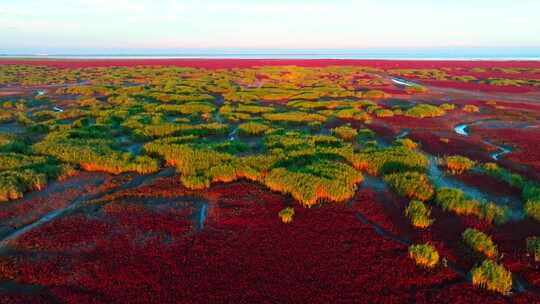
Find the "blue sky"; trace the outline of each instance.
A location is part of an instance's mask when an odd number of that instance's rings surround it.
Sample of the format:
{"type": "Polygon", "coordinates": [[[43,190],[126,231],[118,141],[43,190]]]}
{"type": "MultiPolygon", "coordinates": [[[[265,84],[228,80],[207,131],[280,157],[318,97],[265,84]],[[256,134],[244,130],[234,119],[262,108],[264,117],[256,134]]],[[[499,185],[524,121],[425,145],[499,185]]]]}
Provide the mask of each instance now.
{"type": "Polygon", "coordinates": [[[471,47],[540,47],[540,0],[534,0],[447,0],[276,0],[149,0],[0,0],[0,52],[81,52],[88,51],[205,48],[393,48],[471,47]]]}

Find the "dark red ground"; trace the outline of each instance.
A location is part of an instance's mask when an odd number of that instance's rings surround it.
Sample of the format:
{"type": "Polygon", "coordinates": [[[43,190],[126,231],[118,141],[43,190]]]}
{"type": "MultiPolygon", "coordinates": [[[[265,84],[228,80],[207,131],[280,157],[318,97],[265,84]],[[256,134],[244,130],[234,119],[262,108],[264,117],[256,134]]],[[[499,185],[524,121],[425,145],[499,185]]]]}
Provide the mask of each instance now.
{"type": "MultiPolygon", "coordinates": [[[[215,186],[198,197],[180,187],[177,177],[156,180],[153,184],[111,194],[89,205],[79,212],[46,224],[19,238],[12,246],[11,269],[19,288],[2,295],[0,303],[56,302],[75,303],[315,303],[504,303],[509,299],[475,288],[459,275],[444,267],[429,271],[418,268],[407,256],[407,246],[378,234],[371,226],[358,220],[358,214],[393,234],[419,240],[430,238],[439,249],[451,258],[455,252],[455,234],[462,228],[461,219],[442,215],[439,223],[425,235],[416,235],[401,215],[402,202],[389,194],[379,195],[369,190],[361,190],[349,205],[328,205],[319,208],[305,209],[295,205],[296,214],[294,223],[287,225],[280,223],[277,212],[292,202],[290,198],[269,192],[260,186],[243,182],[215,186]],[[203,230],[195,230],[193,220],[197,213],[190,201],[208,201],[210,210],[203,230]],[[175,202],[179,196],[191,197],[184,203],[175,202]],[[153,200],[160,197],[166,200],[159,202],[153,200]],[[457,229],[447,229],[450,223],[457,229]]],[[[528,293],[512,296],[514,302],[531,303],[540,299],[528,293]]],[[[518,261],[514,269],[524,271],[518,261]]]]}

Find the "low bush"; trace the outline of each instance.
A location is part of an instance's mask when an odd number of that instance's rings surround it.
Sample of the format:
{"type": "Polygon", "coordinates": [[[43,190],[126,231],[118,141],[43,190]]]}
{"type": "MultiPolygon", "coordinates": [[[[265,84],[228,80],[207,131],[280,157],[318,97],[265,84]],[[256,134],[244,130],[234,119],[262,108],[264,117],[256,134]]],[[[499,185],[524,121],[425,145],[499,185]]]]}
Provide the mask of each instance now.
{"type": "Polygon", "coordinates": [[[540,201],[538,200],[530,200],[525,203],[524,208],[526,215],[534,219],[539,222],[540,222],[540,201]]]}
{"type": "Polygon", "coordinates": [[[402,138],[395,141],[396,144],[404,147],[410,150],[414,150],[418,148],[418,144],[412,140],[408,138],[402,138]]]}
{"type": "Polygon", "coordinates": [[[498,264],[491,260],[485,260],[481,265],[474,268],[471,271],[472,282],[473,284],[491,291],[497,292],[505,295],[509,294],[512,288],[512,276],[511,272],[505,269],[503,265],[498,264]]]}
{"type": "Polygon", "coordinates": [[[427,268],[432,268],[436,266],[439,262],[440,257],[438,252],[432,245],[428,244],[419,244],[415,245],[411,245],[408,249],[409,257],[414,260],[417,265],[427,268]]]}
{"type": "Polygon", "coordinates": [[[480,111],[479,107],[474,105],[466,105],[463,107],[463,111],[471,113],[475,113],[480,111]]]}
{"type": "Polygon", "coordinates": [[[270,171],[263,183],[272,190],[289,194],[303,205],[309,207],[325,201],[336,202],[342,202],[353,197],[356,191],[357,184],[361,182],[363,178],[361,174],[348,165],[335,162],[322,161],[315,164],[305,166],[298,170],[292,171],[285,168],[276,168],[270,171]]]}
{"type": "Polygon", "coordinates": [[[392,117],[394,116],[394,112],[392,110],[380,108],[373,111],[373,113],[376,117],[383,118],[388,117],[392,117]]]}
{"type": "Polygon", "coordinates": [[[458,175],[463,173],[475,167],[476,163],[476,162],[469,159],[469,158],[462,156],[457,155],[453,156],[449,156],[445,157],[442,161],[443,166],[449,171],[453,174],[457,174],[458,175]]]}
{"type": "Polygon", "coordinates": [[[407,116],[418,118],[435,117],[442,116],[446,114],[446,111],[439,107],[433,105],[427,104],[418,104],[413,107],[409,109],[408,109],[403,113],[407,116]]]}
{"type": "Polygon", "coordinates": [[[370,90],[362,93],[362,98],[369,99],[378,99],[389,98],[391,95],[383,91],[379,90],[370,90]]]}
{"type": "Polygon", "coordinates": [[[458,189],[450,188],[442,188],[437,190],[435,198],[435,202],[445,211],[450,211],[458,215],[472,215],[489,222],[492,222],[498,225],[505,223],[509,220],[510,210],[505,206],[502,207],[490,202],[488,203],[470,199],[465,196],[464,192],[458,189]]]}
{"type": "Polygon", "coordinates": [[[365,170],[372,175],[377,175],[398,172],[402,172],[411,170],[423,172],[428,168],[428,159],[421,153],[414,151],[402,146],[395,146],[381,149],[379,148],[367,149],[357,154],[357,158],[355,163],[355,167],[361,170],[365,170]]]}
{"type": "Polygon", "coordinates": [[[462,234],[462,238],[465,243],[476,252],[480,253],[484,255],[489,258],[496,258],[498,255],[498,251],[496,246],[490,237],[484,233],[478,230],[471,228],[467,228],[462,234]]]}
{"type": "Polygon", "coordinates": [[[291,223],[295,214],[295,210],[291,207],[289,207],[282,209],[278,214],[282,222],[286,224],[291,223]]]}
{"type": "Polygon", "coordinates": [[[526,182],[524,178],[519,174],[513,173],[506,169],[499,166],[495,163],[486,163],[479,166],[479,167],[482,172],[488,175],[498,179],[507,183],[514,187],[521,188],[525,187],[526,182]]]}
{"type": "Polygon", "coordinates": [[[389,174],[384,176],[384,180],[394,188],[399,195],[415,200],[424,201],[430,200],[434,193],[433,188],[426,174],[415,172],[404,172],[402,173],[395,173],[389,174]]]}
{"type": "Polygon", "coordinates": [[[259,135],[263,134],[271,129],[271,127],[265,124],[256,122],[248,122],[239,125],[238,129],[242,134],[249,135],[259,135]]]}
{"type": "Polygon", "coordinates": [[[540,237],[530,237],[526,239],[527,248],[527,252],[534,258],[535,262],[540,262],[540,237]]]}
{"type": "Polygon", "coordinates": [[[323,115],[312,113],[293,111],[294,112],[272,113],[263,114],[263,118],[270,121],[283,122],[305,123],[314,122],[325,122],[327,118],[323,115]]]}
{"type": "Polygon", "coordinates": [[[158,171],[159,165],[157,161],[147,156],[135,156],[130,153],[122,151],[115,147],[115,142],[105,130],[95,131],[90,131],[93,129],[82,129],[68,132],[53,132],[46,136],[44,140],[32,146],[37,153],[44,155],[48,155],[65,162],[78,165],[83,169],[89,171],[104,171],[114,174],[118,174],[126,172],[135,172],[143,174],[158,171]]]}
{"type": "Polygon", "coordinates": [[[405,210],[405,214],[410,220],[413,226],[417,228],[426,228],[430,226],[434,221],[434,220],[430,218],[431,214],[430,208],[426,206],[423,202],[414,200],[409,203],[409,204],[405,210]]]}
{"type": "Polygon", "coordinates": [[[349,141],[355,141],[358,135],[358,131],[350,126],[351,125],[345,125],[331,129],[331,132],[338,137],[344,140],[349,141]]]}

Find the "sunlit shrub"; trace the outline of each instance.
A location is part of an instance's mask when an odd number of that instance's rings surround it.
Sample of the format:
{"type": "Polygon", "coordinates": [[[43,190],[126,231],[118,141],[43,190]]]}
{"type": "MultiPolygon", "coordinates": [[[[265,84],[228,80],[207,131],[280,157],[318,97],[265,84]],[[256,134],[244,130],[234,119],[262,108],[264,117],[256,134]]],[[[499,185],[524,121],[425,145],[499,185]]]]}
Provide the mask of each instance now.
{"type": "Polygon", "coordinates": [[[535,262],[540,262],[540,237],[530,237],[526,239],[527,248],[527,252],[534,258],[535,262]]]}
{"type": "Polygon", "coordinates": [[[362,98],[369,99],[378,99],[389,98],[391,95],[383,91],[379,90],[370,90],[363,93],[362,94],[362,98]]]}
{"type": "Polygon", "coordinates": [[[432,245],[428,244],[418,244],[414,245],[410,245],[408,249],[409,257],[414,260],[417,265],[427,268],[432,268],[436,266],[439,262],[440,257],[438,252],[432,245]]]}
{"type": "Polygon", "coordinates": [[[413,150],[418,148],[418,144],[412,140],[408,138],[403,138],[396,140],[396,144],[400,145],[410,150],[413,150]]]}
{"type": "Polygon", "coordinates": [[[512,276],[511,272],[505,269],[503,265],[498,264],[491,260],[485,260],[481,265],[476,267],[471,270],[471,275],[473,284],[485,289],[507,295],[509,294],[512,288],[512,276]]]}
{"type": "Polygon", "coordinates": [[[345,125],[331,129],[331,132],[341,139],[348,141],[353,141],[357,138],[358,134],[358,131],[350,126],[351,125],[345,125]]]}
{"type": "Polygon", "coordinates": [[[294,209],[292,207],[288,207],[283,209],[278,214],[282,222],[286,224],[291,223],[293,220],[295,213],[294,209]]]}
{"type": "Polygon", "coordinates": [[[292,111],[294,112],[272,113],[263,114],[263,118],[270,121],[283,122],[307,123],[316,121],[321,122],[325,122],[327,118],[325,116],[313,113],[301,112],[296,112],[292,111]]]}
{"type": "Polygon", "coordinates": [[[528,216],[534,219],[539,222],[540,222],[540,201],[536,200],[530,200],[526,202],[524,206],[524,210],[527,215],[528,216]]]}
{"type": "Polygon", "coordinates": [[[240,124],[238,128],[238,129],[242,134],[251,135],[259,135],[263,134],[269,130],[272,129],[267,125],[262,123],[254,122],[246,122],[248,123],[240,124]]]}
{"type": "Polygon", "coordinates": [[[428,159],[422,154],[401,146],[394,146],[389,148],[379,149],[367,149],[357,154],[357,158],[355,163],[355,167],[361,170],[365,170],[372,175],[377,175],[396,172],[401,172],[411,170],[424,172],[428,166],[428,159]]]}
{"type": "Polygon", "coordinates": [[[430,226],[434,221],[434,220],[430,218],[431,214],[430,208],[426,206],[423,202],[414,200],[409,203],[409,204],[405,210],[405,215],[410,219],[413,226],[419,228],[426,228],[430,226]]]}
{"type": "Polygon", "coordinates": [[[399,195],[415,200],[426,201],[430,199],[433,196],[434,192],[433,188],[426,174],[415,172],[404,172],[402,173],[395,173],[389,174],[384,176],[384,180],[394,188],[399,195]]]}
{"type": "Polygon", "coordinates": [[[380,108],[373,111],[376,117],[382,118],[387,117],[392,117],[394,116],[394,112],[392,110],[380,108]]]}
{"type": "Polygon", "coordinates": [[[478,230],[471,228],[467,228],[462,234],[463,241],[471,248],[476,252],[480,253],[484,255],[489,258],[496,258],[498,255],[498,251],[496,246],[490,237],[484,233],[478,230]]]}
{"type": "Polygon", "coordinates": [[[435,198],[435,201],[443,210],[452,212],[459,215],[472,215],[489,222],[492,222],[498,225],[502,224],[508,221],[510,216],[510,211],[508,207],[504,206],[499,206],[490,202],[482,202],[470,199],[465,196],[464,192],[458,189],[450,188],[442,188],[437,190],[435,198]]]}
{"type": "Polygon", "coordinates": [[[466,105],[463,107],[463,111],[471,113],[479,112],[479,110],[480,110],[478,106],[472,105],[466,105]]]}
{"type": "Polygon", "coordinates": [[[449,156],[445,157],[442,161],[442,163],[446,168],[449,171],[453,174],[457,174],[458,175],[463,173],[473,168],[476,164],[477,163],[473,161],[468,158],[463,156],[456,155],[454,156],[449,156]]]}
{"type": "Polygon", "coordinates": [[[447,113],[441,108],[433,105],[427,104],[418,104],[413,107],[409,109],[406,110],[404,114],[407,116],[419,118],[432,117],[436,117],[445,115],[447,113]]]}

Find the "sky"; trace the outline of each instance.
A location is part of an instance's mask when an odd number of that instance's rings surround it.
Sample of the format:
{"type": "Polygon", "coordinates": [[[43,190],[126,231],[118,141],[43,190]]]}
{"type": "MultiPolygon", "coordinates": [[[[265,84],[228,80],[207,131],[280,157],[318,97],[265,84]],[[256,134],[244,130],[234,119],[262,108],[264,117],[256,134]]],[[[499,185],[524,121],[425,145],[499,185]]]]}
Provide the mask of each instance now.
{"type": "Polygon", "coordinates": [[[162,0],[0,0],[0,53],[21,53],[102,52],[118,50],[162,50],[216,48],[257,49],[338,49],[482,47],[501,48],[540,47],[540,0],[530,0],[328,0],[184,0],[180,1],[162,0]]]}

